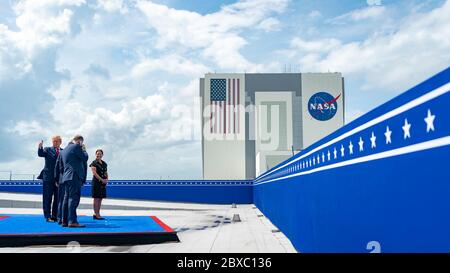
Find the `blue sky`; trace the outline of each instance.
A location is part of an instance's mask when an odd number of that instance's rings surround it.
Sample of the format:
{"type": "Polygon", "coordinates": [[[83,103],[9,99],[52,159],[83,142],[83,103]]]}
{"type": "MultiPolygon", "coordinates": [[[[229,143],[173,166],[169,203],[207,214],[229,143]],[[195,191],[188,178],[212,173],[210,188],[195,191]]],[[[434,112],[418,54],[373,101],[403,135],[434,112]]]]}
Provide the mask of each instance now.
{"type": "Polygon", "coordinates": [[[201,149],[198,131],[199,119],[195,114],[198,78],[207,72],[282,72],[286,65],[296,72],[317,72],[338,71],[344,74],[346,86],[346,118],[349,122],[448,66],[450,59],[450,1],[378,0],[345,1],[243,0],[226,1],[136,0],[9,0],[0,2],[0,138],[0,171],[7,170],[24,174],[38,173],[43,163],[36,155],[37,142],[43,138],[48,145],[52,134],[62,134],[64,145],[76,133],[84,134],[91,155],[96,148],[103,148],[113,178],[201,178],[201,149]]]}

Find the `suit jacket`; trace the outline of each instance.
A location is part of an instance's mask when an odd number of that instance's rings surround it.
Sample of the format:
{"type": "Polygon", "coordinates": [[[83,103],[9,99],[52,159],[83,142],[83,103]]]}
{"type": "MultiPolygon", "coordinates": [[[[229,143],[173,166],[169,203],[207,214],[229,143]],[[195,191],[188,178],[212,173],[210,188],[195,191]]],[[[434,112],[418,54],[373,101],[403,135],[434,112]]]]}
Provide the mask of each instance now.
{"type": "Polygon", "coordinates": [[[83,185],[86,181],[87,173],[87,167],[88,155],[86,151],[83,151],[81,145],[72,143],[69,143],[68,145],[61,154],[61,159],[63,166],[64,170],[61,182],[64,183],[78,178],[82,181],[83,185]]]}
{"type": "Polygon", "coordinates": [[[63,183],[62,178],[63,178],[64,170],[64,165],[63,163],[61,154],[60,154],[57,159],[54,172],[55,179],[56,183],[61,184],[63,183]]]}
{"type": "MultiPolygon", "coordinates": [[[[53,181],[55,180],[54,171],[57,158],[56,148],[52,147],[46,147],[44,148],[39,148],[38,151],[38,156],[40,157],[44,157],[45,159],[45,164],[43,169],[37,178],[37,179],[41,179],[44,181],[53,181]]],[[[60,154],[61,152],[64,149],[60,149],[60,154]]]]}

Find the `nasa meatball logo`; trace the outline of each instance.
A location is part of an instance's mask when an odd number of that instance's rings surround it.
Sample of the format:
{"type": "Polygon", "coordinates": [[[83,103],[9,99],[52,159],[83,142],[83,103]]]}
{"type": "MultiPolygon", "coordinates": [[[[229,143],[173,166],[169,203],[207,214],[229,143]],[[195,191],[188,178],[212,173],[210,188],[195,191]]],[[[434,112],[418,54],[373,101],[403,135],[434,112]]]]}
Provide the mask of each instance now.
{"type": "Polygon", "coordinates": [[[326,121],[332,119],[335,115],[337,111],[338,107],[337,100],[341,97],[340,93],[337,97],[334,97],[330,94],[326,92],[318,92],[312,96],[309,100],[308,105],[308,109],[311,116],[320,121],[326,121]]]}

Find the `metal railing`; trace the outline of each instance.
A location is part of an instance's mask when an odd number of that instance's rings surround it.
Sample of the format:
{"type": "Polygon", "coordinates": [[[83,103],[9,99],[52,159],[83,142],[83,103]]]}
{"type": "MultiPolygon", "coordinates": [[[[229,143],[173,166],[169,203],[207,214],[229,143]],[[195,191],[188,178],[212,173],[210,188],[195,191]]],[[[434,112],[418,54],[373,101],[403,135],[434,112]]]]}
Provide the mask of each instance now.
{"type": "Polygon", "coordinates": [[[12,180],[12,171],[0,171],[0,173],[8,173],[9,175],[9,180],[12,180]]]}

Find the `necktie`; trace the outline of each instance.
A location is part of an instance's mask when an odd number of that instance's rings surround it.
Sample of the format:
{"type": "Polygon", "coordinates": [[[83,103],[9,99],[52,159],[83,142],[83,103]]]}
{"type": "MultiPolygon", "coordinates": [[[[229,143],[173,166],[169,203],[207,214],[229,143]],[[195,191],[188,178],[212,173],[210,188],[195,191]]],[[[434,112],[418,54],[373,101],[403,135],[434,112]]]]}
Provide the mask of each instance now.
{"type": "Polygon", "coordinates": [[[56,148],[56,155],[59,156],[59,152],[60,153],[58,148],[56,148]]]}

